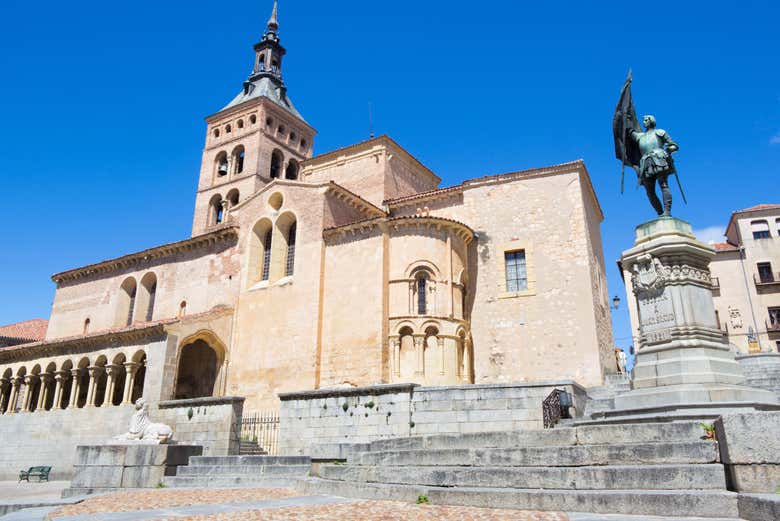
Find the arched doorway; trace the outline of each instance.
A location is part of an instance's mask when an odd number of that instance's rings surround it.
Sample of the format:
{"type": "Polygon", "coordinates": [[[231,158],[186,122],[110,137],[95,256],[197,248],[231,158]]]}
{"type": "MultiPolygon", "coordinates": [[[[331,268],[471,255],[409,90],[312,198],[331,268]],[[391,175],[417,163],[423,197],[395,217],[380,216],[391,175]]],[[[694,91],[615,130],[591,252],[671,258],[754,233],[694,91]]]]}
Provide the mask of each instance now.
{"type": "Polygon", "coordinates": [[[219,391],[217,383],[222,362],[221,349],[213,347],[211,343],[202,338],[197,338],[183,345],[180,355],[177,373],[176,387],[174,395],[175,399],[188,399],[214,396],[219,391]]]}

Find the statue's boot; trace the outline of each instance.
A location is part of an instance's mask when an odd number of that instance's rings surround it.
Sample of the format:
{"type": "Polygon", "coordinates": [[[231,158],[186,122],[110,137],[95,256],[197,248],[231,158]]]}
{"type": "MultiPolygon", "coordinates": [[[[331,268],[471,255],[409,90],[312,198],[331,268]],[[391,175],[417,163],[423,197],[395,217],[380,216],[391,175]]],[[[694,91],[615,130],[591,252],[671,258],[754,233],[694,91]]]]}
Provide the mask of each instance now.
{"type": "MultiPolygon", "coordinates": [[[[656,193],[655,188],[655,180],[651,180],[644,183],[648,199],[655,210],[659,216],[664,214],[664,208],[656,193]]],[[[669,203],[671,206],[671,197],[669,203]]]]}

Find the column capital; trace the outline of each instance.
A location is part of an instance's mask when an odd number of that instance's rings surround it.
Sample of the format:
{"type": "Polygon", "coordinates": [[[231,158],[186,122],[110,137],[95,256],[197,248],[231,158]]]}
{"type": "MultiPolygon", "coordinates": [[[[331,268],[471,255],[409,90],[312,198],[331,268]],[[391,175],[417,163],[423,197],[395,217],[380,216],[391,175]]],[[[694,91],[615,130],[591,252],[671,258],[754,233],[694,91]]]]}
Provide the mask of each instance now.
{"type": "Polygon", "coordinates": [[[83,372],[81,368],[74,368],[70,370],[71,376],[75,379],[79,377],[79,373],[83,372]]]}
{"type": "Polygon", "coordinates": [[[103,373],[106,369],[105,366],[91,366],[86,369],[88,370],[91,377],[96,377],[103,373]]]}
{"type": "Polygon", "coordinates": [[[123,366],[119,364],[110,364],[105,366],[106,371],[109,377],[110,376],[115,376],[121,368],[123,366]]]}
{"type": "Polygon", "coordinates": [[[126,362],[125,361],[124,366],[128,374],[135,374],[142,364],[138,362],[134,362],[130,361],[132,362],[126,362]]]}
{"type": "Polygon", "coordinates": [[[36,375],[27,375],[23,377],[24,381],[25,384],[30,385],[34,380],[38,379],[38,376],[36,375]]]}
{"type": "Polygon", "coordinates": [[[12,379],[10,378],[0,377],[0,384],[3,384],[10,383],[12,379]]]}
{"type": "Polygon", "coordinates": [[[71,371],[69,370],[57,370],[59,371],[55,371],[54,376],[55,380],[57,380],[57,378],[63,379],[71,375],[71,371]]]}
{"type": "Polygon", "coordinates": [[[11,382],[13,386],[18,387],[23,383],[24,379],[24,377],[18,376],[11,378],[11,382]]]}
{"type": "Polygon", "coordinates": [[[55,375],[51,373],[42,373],[39,377],[44,383],[48,383],[52,381],[55,377],[55,375]]]}

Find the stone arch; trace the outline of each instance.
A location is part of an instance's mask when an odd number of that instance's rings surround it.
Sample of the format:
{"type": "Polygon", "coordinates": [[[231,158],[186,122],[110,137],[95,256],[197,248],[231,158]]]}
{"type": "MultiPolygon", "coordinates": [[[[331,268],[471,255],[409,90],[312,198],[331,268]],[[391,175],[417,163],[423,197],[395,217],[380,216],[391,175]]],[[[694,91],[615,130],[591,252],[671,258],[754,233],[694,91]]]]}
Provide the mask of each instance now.
{"type": "Polygon", "coordinates": [[[147,369],[147,355],[144,350],[135,351],[131,361],[135,364],[130,387],[129,386],[130,402],[134,403],[144,395],[145,380],[147,369]]]}
{"type": "Polygon", "coordinates": [[[408,265],[405,271],[406,278],[414,278],[415,273],[420,270],[427,270],[431,274],[433,278],[437,280],[441,278],[441,272],[435,263],[424,259],[420,259],[413,262],[408,265]]]}
{"type": "Polygon", "coordinates": [[[284,162],[284,157],[282,152],[278,149],[274,149],[272,153],[271,158],[269,176],[272,179],[276,179],[280,178],[282,174],[282,170],[284,162]]]}
{"type": "Polygon", "coordinates": [[[43,395],[40,402],[44,410],[50,410],[55,407],[55,395],[56,385],[55,374],[57,370],[55,362],[50,362],[46,367],[45,371],[42,374],[41,391],[43,395]]]}
{"type": "Polygon", "coordinates": [[[295,159],[291,158],[288,163],[285,173],[285,178],[289,180],[297,180],[299,171],[299,164],[295,159]]]}
{"type": "Polygon", "coordinates": [[[136,304],[136,309],[135,316],[146,322],[152,321],[154,314],[154,308],[156,299],[158,283],[156,274],[153,272],[148,272],[143,277],[140,284],[136,304]]]}
{"type": "Polygon", "coordinates": [[[233,150],[231,154],[232,159],[233,163],[233,175],[243,174],[245,163],[245,149],[243,145],[237,145],[233,150]]]}
{"type": "Polygon", "coordinates": [[[28,396],[25,403],[27,411],[33,412],[37,410],[38,403],[42,390],[42,383],[41,376],[42,369],[40,364],[35,364],[28,377],[27,392],[28,396]]]}
{"type": "Polygon", "coordinates": [[[91,397],[91,403],[98,407],[104,406],[108,382],[107,368],[108,360],[106,355],[101,354],[98,357],[92,369],[94,382],[92,385],[93,389],[93,394],[91,397]]]}
{"type": "Polygon", "coordinates": [[[121,284],[117,299],[115,325],[118,327],[124,327],[132,325],[134,318],[134,310],[137,293],[137,283],[135,277],[127,277],[121,284]]]}
{"type": "Polygon", "coordinates": [[[436,277],[434,272],[427,266],[417,266],[411,273],[410,296],[411,310],[411,314],[423,316],[435,314],[435,307],[436,277]]]}
{"type": "Polygon", "coordinates": [[[214,178],[215,180],[228,175],[228,159],[227,152],[222,151],[217,154],[215,158],[214,171],[214,178]]]}
{"type": "Polygon", "coordinates": [[[211,331],[202,330],[184,340],[180,343],[174,399],[184,399],[217,396],[221,394],[224,378],[225,345],[211,331]]]}
{"type": "Polygon", "coordinates": [[[270,219],[266,218],[261,218],[254,226],[250,238],[248,268],[248,286],[251,286],[261,281],[269,281],[271,263],[271,259],[273,235],[273,225],[270,219]]]}
{"type": "Polygon", "coordinates": [[[224,216],[224,210],[222,202],[222,197],[220,194],[216,194],[211,197],[209,203],[208,210],[208,214],[207,221],[209,226],[214,226],[223,222],[224,216]]]}
{"type": "Polygon", "coordinates": [[[124,394],[127,377],[127,372],[125,364],[127,360],[124,353],[119,353],[112,359],[111,366],[112,373],[110,383],[109,389],[106,400],[108,404],[116,406],[121,405],[124,400],[124,394]]]}
{"type": "Polygon", "coordinates": [[[0,379],[0,414],[5,414],[9,407],[13,384],[12,383],[13,373],[11,368],[6,368],[0,379]]]}
{"type": "Polygon", "coordinates": [[[90,377],[89,373],[90,361],[88,357],[83,357],[77,365],[76,374],[77,381],[76,386],[75,406],[78,408],[86,407],[88,398],[90,382],[90,377]]]}
{"type": "Polygon", "coordinates": [[[443,371],[442,355],[439,343],[439,339],[440,329],[438,325],[434,324],[429,324],[423,328],[425,337],[424,340],[424,369],[423,373],[427,379],[432,377],[434,373],[443,371]]]}
{"type": "Polygon", "coordinates": [[[228,207],[231,209],[239,204],[240,197],[240,193],[238,189],[234,188],[229,191],[226,196],[226,200],[228,201],[228,207]]]}
{"type": "Polygon", "coordinates": [[[399,340],[400,344],[399,353],[399,369],[398,373],[400,378],[410,378],[414,376],[417,371],[418,361],[415,345],[413,328],[408,325],[399,328],[399,340]]]}
{"type": "Polygon", "coordinates": [[[73,376],[72,372],[73,368],[73,362],[68,359],[63,362],[58,372],[61,379],[61,391],[59,401],[56,406],[61,409],[65,409],[69,407],[71,397],[73,390],[73,376]]]}

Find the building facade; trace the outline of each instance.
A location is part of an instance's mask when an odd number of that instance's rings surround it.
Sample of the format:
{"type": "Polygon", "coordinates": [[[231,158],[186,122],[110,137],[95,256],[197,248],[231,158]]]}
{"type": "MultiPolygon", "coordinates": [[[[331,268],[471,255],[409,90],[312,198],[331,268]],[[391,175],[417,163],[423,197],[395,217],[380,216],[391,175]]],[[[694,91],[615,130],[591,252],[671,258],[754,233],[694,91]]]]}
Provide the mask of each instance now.
{"type": "Polygon", "coordinates": [[[275,8],[261,41],[254,46],[254,67],[239,93],[226,107],[206,119],[206,137],[190,238],[55,274],[56,291],[45,338],[0,349],[0,410],[5,414],[41,414],[89,409],[95,411],[124,407],[142,395],[151,403],[207,397],[244,396],[246,412],[278,409],[278,393],[319,388],[401,382],[435,385],[518,382],[572,379],[585,386],[601,385],[604,374],[616,372],[600,230],[601,210],[583,161],[472,179],[443,189],[438,176],[386,135],[314,157],[315,131],[291,103],[282,75],[284,55],[275,8]]]}
{"type": "Polygon", "coordinates": [[[715,244],[716,254],[710,268],[715,281],[714,299],[718,321],[722,329],[728,336],[729,342],[741,353],[780,352],[780,204],[763,204],[732,213],[726,231],[726,242],[715,244]]]}

